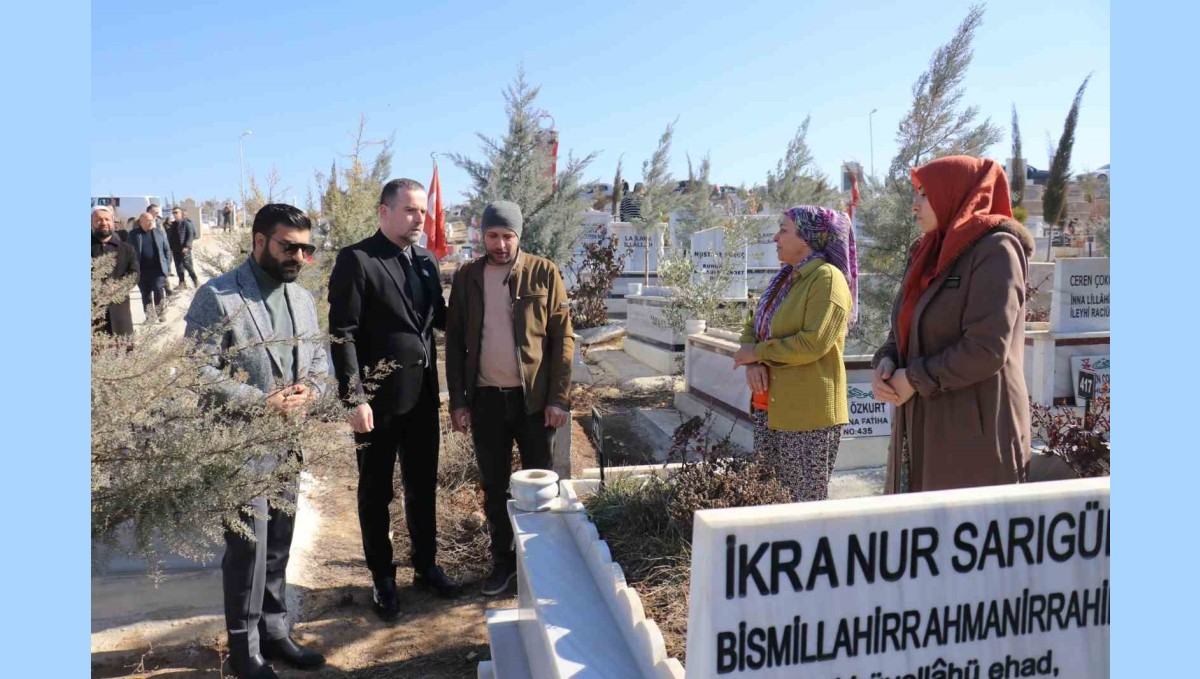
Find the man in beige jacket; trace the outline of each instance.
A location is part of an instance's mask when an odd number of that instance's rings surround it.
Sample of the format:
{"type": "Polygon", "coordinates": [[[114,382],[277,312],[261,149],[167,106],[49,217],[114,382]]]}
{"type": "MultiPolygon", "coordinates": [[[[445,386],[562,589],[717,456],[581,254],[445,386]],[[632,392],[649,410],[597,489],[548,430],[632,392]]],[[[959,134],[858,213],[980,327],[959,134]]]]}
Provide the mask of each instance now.
{"type": "Polygon", "coordinates": [[[519,206],[506,200],[488,204],[482,215],[483,241],[487,254],[464,266],[455,277],[447,313],[446,338],[446,371],[454,430],[471,431],[485,495],[485,509],[492,539],[493,571],[483,585],[483,594],[494,595],[507,590],[516,574],[513,534],[506,511],[513,442],[517,444],[523,468],[550,469],[555,430],[570,421],[569,392],[574,344],[567,296],[560,272],[552,261],[519,250],[523,219],[519,206]]]}

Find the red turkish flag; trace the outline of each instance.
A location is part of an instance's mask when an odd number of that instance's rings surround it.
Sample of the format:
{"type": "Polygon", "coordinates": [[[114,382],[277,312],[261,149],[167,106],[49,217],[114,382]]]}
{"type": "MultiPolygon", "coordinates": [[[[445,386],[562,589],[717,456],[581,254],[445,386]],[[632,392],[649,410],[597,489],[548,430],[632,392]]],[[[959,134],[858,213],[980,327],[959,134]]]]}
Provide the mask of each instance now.
{"type": "Polygon", "coordinates": [[[859,194],[857,177],[855,173],[851,172],[851,182],[852,186],[851,193],[852,193],[850,205],[848,211],[848,215],[853,223],[854,212],[855,208],[860,202],[860,194],[859,194]]]}
{"type": "Polygon", "coordinates": [[[437,165],[435,161],[433,174],[428,193],[428,213],[424,225],[424,231],[426,235],[426,247],[440,260],[448,254],[448,246],[445,231],[445,224],[441,189],[437,165]]]}

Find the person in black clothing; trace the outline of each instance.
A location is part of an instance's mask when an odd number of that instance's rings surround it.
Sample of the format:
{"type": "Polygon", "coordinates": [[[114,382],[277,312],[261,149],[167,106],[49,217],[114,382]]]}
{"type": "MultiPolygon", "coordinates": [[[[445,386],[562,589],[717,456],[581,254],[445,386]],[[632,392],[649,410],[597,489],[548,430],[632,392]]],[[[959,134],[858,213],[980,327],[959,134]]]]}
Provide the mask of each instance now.
{"type": "Polygon", "coordinates": [[[405,516],[410,537],[414,584],[445,597],[457,596],[461,588],[436,565],[436,493],[439,444],[439,393],[433,328],[445,330],[445,309],[437,261],[427,249],[417,246],[429,203],[424,187],[413,179],[396,179],[383,186],[378,213],[380,228],[373,236],[339,251],[329,282],[330,332],[335,339],[331,351],[341,397],[354,408],[350,420],[358,445],[358,510],[366,563],[373,576],[375,611],[386,620],[399,614],[390,530],[389,502],[394,498],[393,471],[399,458],[404,489],[405,516]],[[368,397],[363,380],[385,360],[394,366],[368,397]]]}
{"type": "MultiPolygon", "coordinates": [[[[125,280],[130,287],[139,279],[139,257],[133,247],[121,241],[114,233],[114,217],[111,209],[105,206],[97,206],[91,212],[91,255],[93,259],[109,254],[116,254],[114,270],[105,278],[125,280]]],[[[107,306],[102,324],[99,318],[94,319],[94,332],[102,331],[115,336],[129,337],[133,336],[133,325],[128,294],[122,300],[111,303],[107,306]]]]}
{"type": "MultiPolygon", "coordinates": [[[[154,228],[167,233],[166,227],[167,223],[163,217],[161,207],[156,204],[152,203],[144,210],[151,215],[154,221],[154,228]]],[[[165,293],[169,297],[174,296],[174,291],[171,285],[170,279],[174,273],[172,269],[173,260],[168,257],[168,268],[166,272],[167,280],[165,284],[165,293]]],[[[168,235],[168,247],[170,244],[169,233],[168,235]]]]}
{"type": "Polygon", "coordinates": [[[156,312],[153,316],[160,323],[165,321],[163,302],[167,273],[169,269],[169,254],[167,237],[163,230],[154,226],[153,216],[148,212],[144,212],[138,217],[137,226],[130,231],[128,242],[138,254],[140,271],[138,285],[142,298],[143,306],[148,322],[153,318],[149,308],[152,303],[156,312]]]}
{"type": "Polygon", "coordinates": [[[642,219],[641,208],[645,194],[645,189],[644,184],[639,182],[635,186],[632,194],[627,194],[622,200],[620,204],[620,220],[623,222],[629,222],[642,219]]]}
{"type": "Polygon", "coordinates": [[[196,235],[195,227],[191,220],[186,217],[185,211],[176,206],[172,211],[172,218],[166,228],[170,248],[178,277],[180,288],[185,286],[185,272],[190,275],[193,288],[198,287],[198,280],[193,268],[191,248],[196,235]]]}
{"type": "Polygon", "coordinates": [[[129,243],[129,234],[134,230],[138,228],[136,217],[129,217],[126,221],[123,227],[115,230],[115,235],[123,242],[129,243]]]}

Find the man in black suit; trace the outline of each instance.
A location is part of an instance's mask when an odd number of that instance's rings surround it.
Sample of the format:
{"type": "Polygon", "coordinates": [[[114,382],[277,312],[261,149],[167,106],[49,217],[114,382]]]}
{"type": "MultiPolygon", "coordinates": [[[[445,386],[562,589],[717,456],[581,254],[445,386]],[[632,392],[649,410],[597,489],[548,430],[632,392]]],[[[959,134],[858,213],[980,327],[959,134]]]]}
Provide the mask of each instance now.
{"type": "Polygon", "coordinates": [[[186,283],[185,272],[190,275],[193,288],[198,288],[198,280],[193,268],[191,248],[196,235],[195,227],[182,208],[176,206],[172,211],[172,219],[167,225],[166,230],[169,244],[179,282],[179,287],[184,288],[186,283]]]}
{"type": "Polygon", "coordinates": [[[154,218],[151,212],[147,211],[139,215],[135,228],[128,233],[128,242],[138,254],[140,273],[138,285],[141,293],[143,306],[148,323],[155,320],[160,323],[165,322],[165,307],[163,303],[167,278],[170,267],[170,256],[167,236],[163,229],[155,226],[154,218]]]}
{"type": "MultiPolygon", "coordinates": [[[[116,255],[113,271],[106,278],[111,279],[124,280],[128,289],[138,282],[139,274],[139,262],[138,253],[128,244],[123,242],[114,235],[114,218],[112,210],[106,206],[96,206],[91,213],[91,255],[93,259],[111,253],[116,255]]],[[[127,294],[122,300],[110,303],[107,307],[102,325],[99,318],[94,319],[94,331],[103,331],[116,336],[133,337],[133,325],[129,297],[127,294]]]]}
{"type": "Polygon", "coordinates": [[[365,558],[373,577],[375,611],[386,620],[400,614],[391,543],[389,505],[394,496],[393,471],[399,457],[404,490],[405,516],[412,546],[411,558],[415,585],[449,598],[458,595],[460,587],[435,564],[436,544],[435,508],[439,443],[439,394],[433,328],[445,330],[445,309],[437,261],[427,249],[417,246],[427,212],[428,197],[423,185],[409,178],[389,181],[380,193],[379,229],[372,237],[340,250],[329,281],[330,331],[333,337],[332,356],[342,398],[354,408],[350,420],[358,445],[358,508],[365,558]],[[391,363],[391,370],[372,391],[363,384],[382,361],[391,363]]]}

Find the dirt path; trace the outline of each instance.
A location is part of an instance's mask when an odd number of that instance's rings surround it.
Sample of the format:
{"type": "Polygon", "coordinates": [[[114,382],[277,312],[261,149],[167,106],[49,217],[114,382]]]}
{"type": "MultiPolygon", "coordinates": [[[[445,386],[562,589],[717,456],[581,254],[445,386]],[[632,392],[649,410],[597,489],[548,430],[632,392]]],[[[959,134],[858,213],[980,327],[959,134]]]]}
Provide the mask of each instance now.
{"type": "MultiPolygon", "coordinates": [[[[480,595],[481,579],[487,571],[486,542],[477,539],[479,499],[474,488],[464,487],[450,498],[439,494],[439,530],[446,539],[459,543],[439,558],[448,573],[464,582],[464,596],[450,602],[412,589],[407,540],[399,496],[392,506],[402,618],[387,624],[372,613],[370,582],[363,558],[355,503],[357,474],[351,458],[323,463],[312,470],[318,482],[309,499],[321,518],[303,580],[288,585],[303,591],[299,621],[292,630],[296,639],[327,655],[327,666],[316,672],[295,671],[276,663],[274,667],[281,677],[432,678],[475,678],[478,661],[490,658],[484,619],[486,609],[516,606],[516,596],[490,598],[480,595]]],[[[187,646],[93,655],[93,677],[219,677],[225,649],[223,635],[219,638],[197,639],[187,646]]],[[[592,464],[594,453],[578,420],[572,423],[572,445],[577,464],[592,464]]]]}

